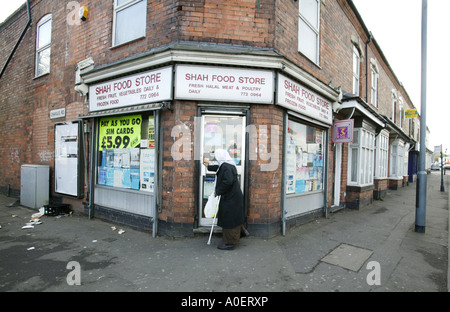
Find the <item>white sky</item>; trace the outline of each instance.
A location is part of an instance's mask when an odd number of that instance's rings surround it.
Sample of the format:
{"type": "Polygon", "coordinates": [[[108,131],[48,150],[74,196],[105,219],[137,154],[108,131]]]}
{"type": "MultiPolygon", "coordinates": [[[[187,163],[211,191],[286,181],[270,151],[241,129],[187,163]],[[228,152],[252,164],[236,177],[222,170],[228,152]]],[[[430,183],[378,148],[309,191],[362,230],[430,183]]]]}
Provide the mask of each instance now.
{"type": "MultiPolygon", "coordinates": [[[[399,80],[403,83],[406,90],[417,109],[421,111],[421,24],[422,0],[353,0],[368,29],[374,36],[399,80]]],[[[446,90],[448,81],[447,75],[450,71],[450,63],[448,59],[450,44],[448,33],[450,29],[450,19],[447,14],[450,10],[450,0],[428,0],[428,35],[427,106],[426,123],[431,132],[429,140],[431,149],[436,145],[443,144],[450,154],[450,100],[439,90],[446,90]]],[[[27,1],[19,0],[1,0],[0,23],[18,8],[27,1]]]]}

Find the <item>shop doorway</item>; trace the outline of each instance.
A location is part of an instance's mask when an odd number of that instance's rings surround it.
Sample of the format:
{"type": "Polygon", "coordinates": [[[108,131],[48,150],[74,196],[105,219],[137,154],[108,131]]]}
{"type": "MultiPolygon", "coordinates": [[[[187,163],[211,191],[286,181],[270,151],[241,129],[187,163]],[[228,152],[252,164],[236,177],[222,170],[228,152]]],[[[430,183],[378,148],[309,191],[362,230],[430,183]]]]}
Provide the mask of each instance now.
{"type": "MultiPolygon", "coordinates": [[[[235,162],[237,168],[238,178],[244,194],[246,142],[246,117],[241,115],[235,115],[229,114],[225,115],[217,114],[206,114],[201,117],[200,138],[200,147],[201,163],[203,163],[203,158],[208,156],[211,165],[217,164],[214,153],[216,149],[226,149],[235,162]]],[[[206,167],[201,165],[199,181],[199,201],[200,205],[199,220],[199,226],[211,226],[214,221],[210,218],[205,218],[204,214],[204,210],[208,197],[214,190],[215,172],[208,171],[206,167]]]]}

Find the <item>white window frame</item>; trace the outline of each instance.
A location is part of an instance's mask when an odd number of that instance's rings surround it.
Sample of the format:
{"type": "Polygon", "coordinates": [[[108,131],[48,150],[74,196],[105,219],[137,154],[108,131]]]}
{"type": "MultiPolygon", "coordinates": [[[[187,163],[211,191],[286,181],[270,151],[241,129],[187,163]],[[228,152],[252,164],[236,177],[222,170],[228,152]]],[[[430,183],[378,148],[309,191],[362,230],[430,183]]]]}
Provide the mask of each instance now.
{"type": "Polygon", "coordinates": [[[352,66],[353,66],[352,70],[353,74],[353,94],[360,96],[359,95],[360,83],[360,79],[361,57],[360,52],[357,47],[353,44],[353,48],[352,59],[353,61],[352,66]]]}
{"type": "Polygon", "coordinates": [[[403,167],[403,176],[408,176],[408,168],[409,156],[409,152],[410,144],[409,143],[405,143],[404,150],[403,167]]]}
{"type": "Polygon", "coordinates": [[[375,64],[372,64],[371,69],[371,102],[373,106],[378,107],[378,81],[379,75],[377,67],[375,64]]]}
{"type": "Polygon", "coordinates": [[[379,179],[388,178],[389,149],[389,132],[383,129],[376,138],[376,142],[375,165],[375,178],[379,179]]]}
{"type": "Polygon", "coordinates": [[[399,126],[401,129],[403,125],[404,111],[404,106],[402,97],[400,97],[399,100],[399,126]]]}
{"type": "Polygon", "coordinates": [[[146,33],[147,19],[147,14],[145,14],[145,17],[144,26],[141,34],[122,42],[117,42],[116,34],[117,28],[117,14],[133,6],[140,2],[145,2],[146,12],[147,10],[147,0],[130,0],[120,5],[118,5],[118,0],[114,0],[114,13],[113,26],[112,41],[112,45],[113,47],[122,45],[144,37],[145,37],[146,33]]]}
{"type": "Polygon", "coordinates": [[[392,92],[392,106],[391,119],[395,124],[396,122],[396,113],[398,100],[397,96],[395,92],[392,92]]]}
{"type": "Polygon", "coordinates": [[[353,143],[349,143],[348,162],[348,185],[359,186],[373,185],[374,173],[375,139],[375,134],[374,130],[366,128],[355,128],[354,133],[354,139],[353,143]]]}
{"type": "Polygon", "coordinates": [[[389,177],[394,179],[398,179],[403,178],[404,172],[404,165],[405,149],[405,145],[403,141],[399,139],[392,141],[390,145],[390,170],[389,177]]]}
{"type": "Polygon", "coordinates": [[[36,32],[36,54],[35,73],[35,77],[39,77],[47,74],[50,73],[51,56],[51,52],[52,22],[52,14],[47,14],[38,22],[36,32]],[[48,23],[49,21],[50,25],[50,38],[49,42],[45,45],[41,47],[39,47],[39,42],[41,34],[40,35],[40,30],[42,26],[48,23]],[[40,64],[39,59],[40,56],[45,50],[49,50],[49,59],[48,70],[46,71],[40,72],[39,67],[40,64]]]}
{"type": "Polygon", "coordinates": [[[298,35],[298,51],[304,55],[316,64],[319,64],[320,60],[320,12],[321,0],[311,0],[317,2],[317,25],[313,25],[302,12],[301,7],[302,9],[302,4],[304,0],[299,0],[299,12],[298,35]],[[309,55],[302,46],[302,35],[300,26],[303,24],[305,25],[311,30],[312,30],[316,37],[315,48],[316,52],[314,56],[309,55]]]}

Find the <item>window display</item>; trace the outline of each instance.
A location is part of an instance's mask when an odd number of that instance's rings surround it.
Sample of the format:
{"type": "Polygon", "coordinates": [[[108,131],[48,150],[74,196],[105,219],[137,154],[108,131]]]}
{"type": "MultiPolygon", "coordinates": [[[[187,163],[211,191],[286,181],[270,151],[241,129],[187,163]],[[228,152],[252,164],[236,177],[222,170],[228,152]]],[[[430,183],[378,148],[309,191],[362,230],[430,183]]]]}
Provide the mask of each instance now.
{"type": "Polygon", "coordinates": [[[98,149],[98,184],[112,187],[153,192],[155,173],[154,163],[155,157],[154,116],[151,114],[135,115],[117,116],[101,118],[99,124],[98,149]]]}
{"type": "Polygon", "coordinates": [[[289,120],[288,127],[286,157],[286,194],[299,194],[323,190],[323,184],[324,152],[323,148],[325,135],[322,129],[317,128],[289,120]]]}

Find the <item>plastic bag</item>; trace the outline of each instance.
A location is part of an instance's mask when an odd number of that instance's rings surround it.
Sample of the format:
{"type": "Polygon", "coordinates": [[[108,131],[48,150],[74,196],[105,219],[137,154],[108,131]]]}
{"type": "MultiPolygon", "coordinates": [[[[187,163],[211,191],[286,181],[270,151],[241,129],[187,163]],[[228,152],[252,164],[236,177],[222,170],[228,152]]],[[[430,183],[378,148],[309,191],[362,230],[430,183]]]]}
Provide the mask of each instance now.
{"type": "Polygon", "coordinates": [[[215,196],[214,191],[209,197],[204,209],[205,217],[208,218],[214,218],[217,213],[218,209],[219,202],[220,198],[219,196],[215,196]]]}

